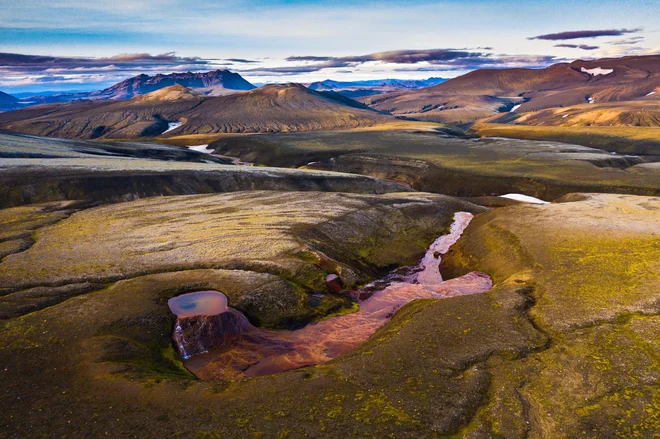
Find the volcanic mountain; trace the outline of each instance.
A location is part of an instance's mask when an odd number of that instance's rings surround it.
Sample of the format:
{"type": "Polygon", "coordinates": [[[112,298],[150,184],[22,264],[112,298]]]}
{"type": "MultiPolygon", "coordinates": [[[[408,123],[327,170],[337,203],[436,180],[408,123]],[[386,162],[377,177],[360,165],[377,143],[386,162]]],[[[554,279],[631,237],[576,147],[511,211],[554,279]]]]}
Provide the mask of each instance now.
{"type": "Polygon", "coordinates": [[[646,98],[660,86],[660,55],[651,55],[583,61],[556,64],[543,69],[480,69],[429,88],[388,94],[359,99],[377,110],[386,111],[398,116],[442,122],[463,123],[509,111],[524,112],[579,104],[626,101],[646,98]]]}
{"type": "Polygon", "coordinates": [[[392,119],[361,104],[334,93],[322,93],[310,90],[299,84],[269,85],[253,90],[217,97],[204,96],[179,85],[166,88],[125,101],[97,102],[89,101],[37,106],[0,115],[0,126],[12,131],[54,137],[87,139],[94,138],[131,138],[160,135],[164,133],[172,123],[181,123],[178,127],[166,135],[228,133],[286,132],[343,129],[375,125],[392,119]]]}
{"type": "Polygon", "coordinates": [[[19,103],[18,105],[19,100],[15,97],[6,93],[0,91],[0,112],[6,111],[10,111],[19,108],[19,103]]]}
{"type": "Polygon", "coordinates": [[[27,101],[38,104],[65,102],[84,100],[124,100],[175,85],[180,85],[206,95],[218,96],[254,89],[255,87],[238,74],[225,69],[201,73],[188,72],[184,73],[160,74],[153,76],[144,74],[127,79],[108,88],[99,91],[51,95],[53,96],[33,96],[25,99],[27,101]]]}
{"type": "Polygon", "coordinates": [[[167,87],[178,85],[206,94],[215,96],[229,94],[239,91],[255,89],[255,87],[239,75],[228,70],[217,70],[204,73],[175,73],[167,75],[158,74],[152,77],[143,74],[123,81],[105,90],[100,91],[97,95],[92,94],[92,98],[97,96],[103,99],[129,99],[135,96],[152,92],[167,87]]]}

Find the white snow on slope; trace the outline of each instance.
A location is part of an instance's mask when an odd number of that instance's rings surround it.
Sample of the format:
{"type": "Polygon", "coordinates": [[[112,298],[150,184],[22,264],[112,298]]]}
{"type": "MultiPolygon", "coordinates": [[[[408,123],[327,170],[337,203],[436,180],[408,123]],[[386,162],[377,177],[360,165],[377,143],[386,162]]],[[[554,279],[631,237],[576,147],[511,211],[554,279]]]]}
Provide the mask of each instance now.
{"type": "Polygon", "coordinates": [[[162,134],[172,131],[176,129],[182,125],[182,123],[178,122],[169,122],[168,125],[168,129],[163,132],[162,134]]]}
{"type": "Polygon", "coordinates": [[[214,152],[214,148],[207,148],[209,144],[204,144],[200,145],[194,146],[189,146],[188,149],[203,153],[210,154],[214,152]]]}
{"type": "Polygon", "coordinates": [[[509,193],[511,194],[506,194],[501,196],[502,198],[506,198],[524,202],[536,204],[550,204],[549,202],[533,197],[522,194],[514,193],[509,193]]]}
{"type": "Polygon", "coordinates": [[[614,69],[604,69],[600,67],[598,67],[591,69],[587,69],[583,66],[581,69],[582,72],[587,73],[593,76],[603,75],[607,75],[613,73],[614,69]]]}
{"type": "Polygon", "coordinates": [[[510,111],[512,113],[516,111],[514,110],[516,110],[523,104],[517,104],[519,105],[514,105],[510,111]]]}

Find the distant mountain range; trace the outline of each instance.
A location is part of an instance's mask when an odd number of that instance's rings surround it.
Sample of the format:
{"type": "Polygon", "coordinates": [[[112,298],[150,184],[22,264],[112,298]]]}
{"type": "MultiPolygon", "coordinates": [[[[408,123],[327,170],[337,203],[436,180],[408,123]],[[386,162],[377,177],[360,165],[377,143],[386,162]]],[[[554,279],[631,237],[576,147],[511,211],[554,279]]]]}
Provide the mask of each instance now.
{"type": "Polygon", "coordinates": [[[31,96],[23,98],[21,101],[24,105],[69,102],[83,100],[124,100],[128,99],[174,85],[180,85],[205,95],[216,96],[224,95],[241,91],[254,89],[255,87],[238,74],[225,69],[201,73],[188,72],[184,73],[160,74],[153,76],[143,74],[123,81],[108,88],[98,91],[87,92],[51,94],[42,96],[31,96]]]}
{"type": "MultiPolygon", "coordinates": [[[[257,89],[239,75],[225,70],[205,73],[184,73],[151,76],[141,75],[96,92],[44,97],[44,103],[51,99],[71,100],[73,95],[79,102],[34,107],[3,113],[0,117],[0,126],[21,132],[67,138],[129,138],[163,135],[170,122],[183,124],[165,135],[240,132],[280,132],[341,129],[374,125],[395,117],[463,125],[468,125],[478,120],[529,125],[567,125],[660,126],[660,54],[562,63],[542,69],[481,69],[453,79],[432,78],[423,81],[385,80],[345,82],[328,80],[310,84],[307,88],[301,84],[267,85],[257,89]],[[440,81],[437,85],[421,88],[416,87],[440,81]]],[[[0,107],[5,111],[19,108],[21,101],[7,94],[0,94],[0,107]]]]}
{"type": "Polygon", "coordinates": [[[457,124],[470,122],[504,112],[520,113],[551,108],[577,105],[659,98],[655,91],[660,89],[660,55],[650,55],[582,61],[556,64],[544,69],[485,69],[477,70],[429,88],[400,91],[358,99],[372,108],[398,116],[416,119],[457,124]]]}
{"type": "Polygon", "coordinates": [[[336,90],[347,89],[357,87],[383,87],[388,86],[412,89],[433,86],[448,80],[445,78],[434,77],[423,80],[386,79],[378,80],[350,81],[335,81],[330,79],[309,84],[308,88],[315,90],[336,90]]]}
{"type": "MultiPolygon", "coordinates": [[[[159,74],[152,76],[144,74],[128,79],[102,90],[86,92],[46,92],[39,94],[21,93],[19,97],[19,105],[13,109],[39,104],[59,103],[86,100],[124,100],[128,99],[174,85],[180,85],[204,95],[215,96],[225,95],[257,88],[239,74],[224,70],[217,70],[208,72],[198,73],[189,72],[185,73],[159,74]]],[[[354,98],[408,89],[414,89],[436,85],[447,80],[443,78],[431,78],[424,80],[413,80],[391,79],[357,81],[347,82],[328,80],[313,83],[308,85],[310,89],[320,91],[334,91],[347,97],[354,98]]]]}
{"type": "Polygon", "coordinates": [[[9,94],[0,91],[0,112],[9,111],[15,110],[21,106],[18,105],[19,99],[9,94]]]}
{"type": "Polygon", "coordinates": [[[390,92],[428,87],[436,85],[446,81],[446,78],[433,77],[423,80],[384,79],[378,80],[350,81],[335,81],[330,79],[309,84],[307,87],[314,90],[323,91],[334,91],[347,97],[354,98],[369,96],[390,92]]]}
{"type": "Polygon", "coordinates": [[[17,132],[54,137],[90,139],[101,138],[133,138],[164,135],[231,133],[318,131],[371,126],[392,120],[391,116],[381,114],[364,105],[332,92],[318,92],[297,84],[269,85],[254,90],[245,91],[223,96],[207,96],[177,84],[126,100],[87,101],[29,107],[21,110],[0,114],[0,124],[3,128],[17,132]]]}

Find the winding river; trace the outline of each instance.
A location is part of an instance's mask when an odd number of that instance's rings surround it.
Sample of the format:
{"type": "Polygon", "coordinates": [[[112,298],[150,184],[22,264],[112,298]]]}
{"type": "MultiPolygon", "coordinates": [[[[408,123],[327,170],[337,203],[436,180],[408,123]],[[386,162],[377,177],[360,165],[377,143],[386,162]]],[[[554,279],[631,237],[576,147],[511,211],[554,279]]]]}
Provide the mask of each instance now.
{"type": "MultiPolygon", "coordinates": [[[[252,326],[240,312],[228,307],[222,315],[224,327],[234,334],[223,336],[222,343],[204,353],[188,356],[180,322],[182,317],[189,316],[196,305],[189,304],[182,314],[172,308],[179,317],[175,331],[174,338],[183,357],[189,357],[185,362],[186,367],[200,379],[233,379],[271,374],[326,362],[353,349],[364,342],[389,320],[402,306],[416,299],[443,298],[487,292],[492,286],[492,279],[485,273],[473,272],[461,277],[444,281],[439,270],[440,259],[460,237],[473,217],[469,212],[457,212],[448,234],[441,236],[430,246],[422,260],[405,275],[391,278],[395,280],[373,293],[373,285],[366,286],[364,290],[370,292],[357,297],[368,297],[359,301],[359,311],[310,324],[301,329],[292,331],[278,331],[266,330],[252,326]]],[[[207,305],[211,309],[223,300],[215,298],[215,304],[207,305]]],[[[186,301],[185,294],[171,300],[186,301]]],[[[203,292],[223,295],[218,292],[203,292]]]]}

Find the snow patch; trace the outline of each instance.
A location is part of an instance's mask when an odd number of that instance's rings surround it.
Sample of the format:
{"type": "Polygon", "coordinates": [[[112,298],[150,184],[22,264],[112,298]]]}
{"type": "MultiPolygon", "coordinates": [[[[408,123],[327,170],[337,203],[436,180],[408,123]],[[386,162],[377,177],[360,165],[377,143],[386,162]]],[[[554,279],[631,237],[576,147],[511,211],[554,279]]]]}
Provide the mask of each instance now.
{"type": "Polygon", "coordinates": [[[518,105],[514,105],[510,111],[512,113],[516,111],[522,104],[516,104],[518,105]]]}
{"type": "Polygon", "coordinates": [[[593,104],[595,103],[595,99],[593,97],[589,96],[588,95],[587,100],[589,104],[593,104]]]}
{"type": "Polygon", "coordinates": [[[550,204],[549,202],[533,197],[522,194],[514,193],[509,193],[511,194],[507,194],[500,196],[503,198],[511,199],[524,202],[536,204],[550,204]]]}
{"type": "Polygon", "coordinates": [[[656,94],[656,92],[654,91],[651,92],[645,95],[646,96],[650,96],[656,94]]]}
{"type": "Polygon", "coordinates": [[[210,154],[214,152],[214,149],[210,149],[206,147],[208,147],[208,144],[202,144],[204,145],[191,146],[187,147],[191,150],[203,153],[210,154]]]}
{"type": "Polygon", "coordinates": [[[583,66],[581,69],[582,72],[589,74],[593,76],[604,75],[604,76],[613,73],[614,69],[604,69],[600,67],[598,67],[591,69],[587,69],[583,66]]]}
{"type": "Polygon", "coordinates": [[[183,124],[180,122],[168,122],[168,129],[163,132],[162,134],[164,134],[174,130],[180,127],[183,124]]]}
{"type": "Polygon", "coordinates": [[[567,118],[569,115],[570,114],[565,114],[561,117],[563,118],[567,118]]]}

